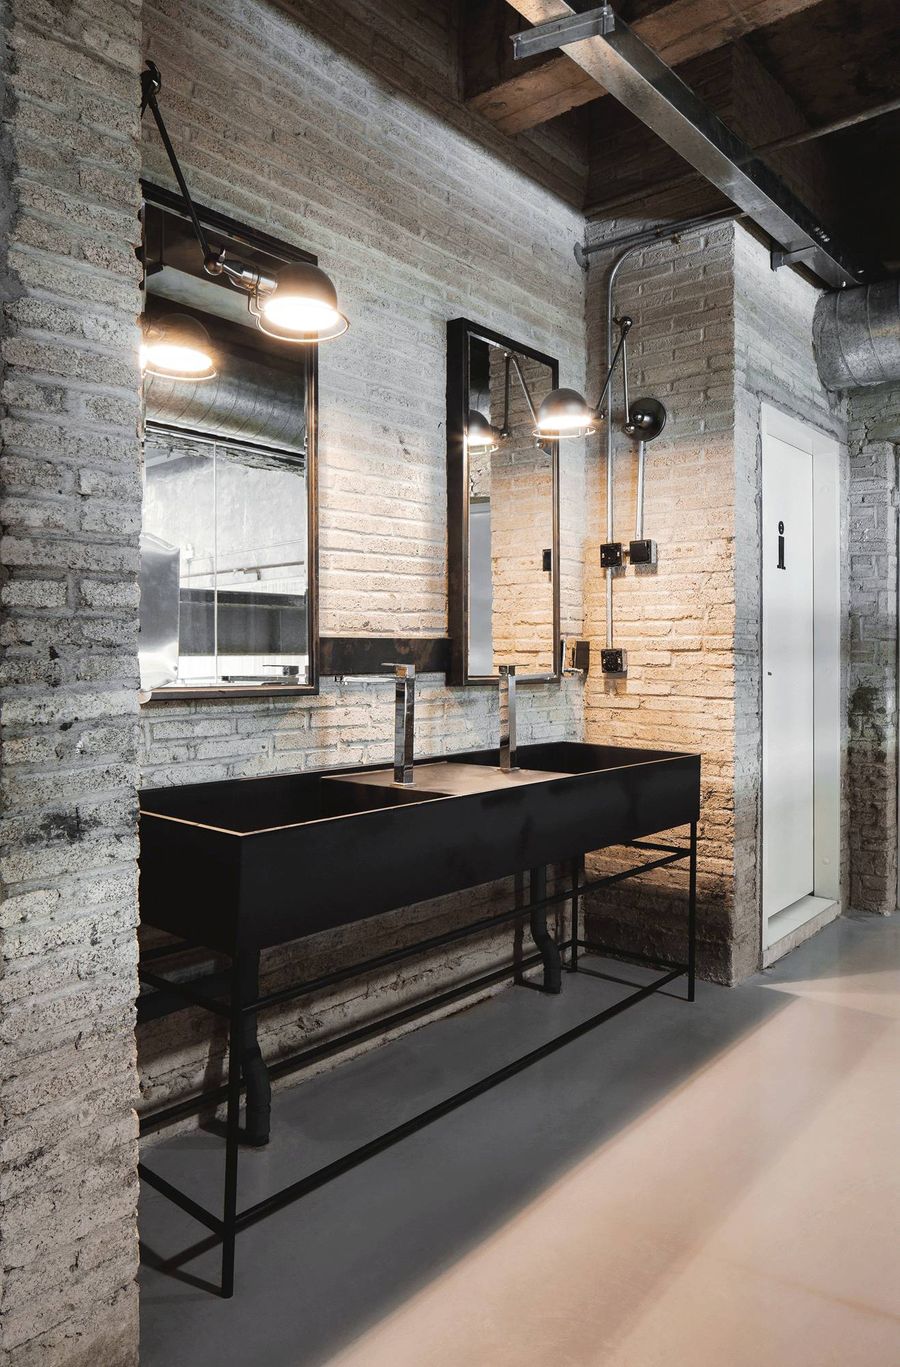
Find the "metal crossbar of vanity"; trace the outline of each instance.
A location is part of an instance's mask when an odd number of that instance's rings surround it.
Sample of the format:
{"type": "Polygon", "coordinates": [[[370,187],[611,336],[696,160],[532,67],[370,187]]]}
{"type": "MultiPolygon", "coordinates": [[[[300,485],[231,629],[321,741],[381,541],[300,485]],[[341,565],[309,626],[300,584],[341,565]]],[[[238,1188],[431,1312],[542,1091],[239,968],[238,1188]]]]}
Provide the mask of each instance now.
{"type": "Polygon", "coordinates": [[[141,981],[224,1018],[229,1026],[227,1084],[143,1118],[143,1133],[225,1102],[225,1171],[222,1213],[214,1214],[142,1163],[141,1177],[211,1231],[222,1243],[221,1295],[233,1295],[236,1233],[312,1191],[685,976],[688,1000],[694,999],[697,835],[700,795],[700,758],[692,755],[568,742],[515,746],[515,671],[502,674],[500,765],[497,751],[479,751],[420,761],[411,770],[413,670],[397,666],[395,768],[339,769],[148,790],[141,794],[141,920],[177,937],[177,947],[200,946],[228,956],[228,973],[179,982],[158,971],[152,957],[142,963],[141,981]],[[583,936],[579,908],[585,894],[684,859],[689,865],[685,962],[643,961],[659,975],[598,1013],[308,1176],[240,1211],[236,1208],[240,1143],[265,1144],[269,1132],[270,1076],[282,1076],[541,964],[543,991],[559,993],[563,971],[595,973],[580,962],[579,951],[610,955],[610,949],[583,936]],[[265,1067],[256,1040],[256,1016],[264,1010],[528,916],[534,949],[516,964],[502,967],[265,1067]],[[447,932],[325,975],[260,994],[260,951],[425,900],[527,872],[529,900],[447,932]],[[642,851],[642,862],[603,877],[585,880],[585,854],[612,845],[642,851]],[[556,939],[547,926],[547,912],[565,902],[571,905],[570,934],[556,939]],[[568,868],[567,887],[548,896],[546,870],[552,864],[568,868]],[[686,825],[691,830],[687,845],[653,838],[686,825]],[[246,1091],[246,1121],[241,1128],[241,1096],[246,1091]]]}

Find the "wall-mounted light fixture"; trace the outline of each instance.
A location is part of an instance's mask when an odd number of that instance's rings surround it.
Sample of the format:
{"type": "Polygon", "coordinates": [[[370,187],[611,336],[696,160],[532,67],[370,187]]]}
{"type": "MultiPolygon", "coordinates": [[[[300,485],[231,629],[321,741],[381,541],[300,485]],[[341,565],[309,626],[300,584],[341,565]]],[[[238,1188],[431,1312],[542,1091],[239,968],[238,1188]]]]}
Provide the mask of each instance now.
{"type": "Polygon", "coordinates": [[[622,358],[625,395],[625,412],[629,413],[626,338],[634,322],[628,315],[614,320],[620,331],[619,339],[597,405],[592,408],[578,391],[562,388],[551,391],[543,401],[538,412],[536,435],[555,439],[571,437],[584,437],[594,431],[606,415],[603,406],[620,354],[622,358]]]}
{"type": "Polygon", "coordinates": [[[207,330],[200,322],[189,315],[181,313],[171,313],[159,319],[145,320],[142,344],[140,350],[141,368],[145,373],[170,379],[200,381],[212,378],[217,374],[213,347],[207,330]]]}
{"type": "MultiPolygon", "coordinates": [[[[532,422],[537,426],[538,416],[518,356],[507,350],[504,354],[505,369],[504,378],[504,409],[502,425],[498,428],[492,425],[480,410],[470,409],[467,416],[466,450],[472,454],[488,453],[499,449],[500,441],[509,438],[511,431],[509,422],[510,406],[510,384],[511,370],[515,371],[524,395],[532,422]]],[[[535,429],[534,434],[538,439],[535,445],[542,446],[544,438],[541,433],[535,429]]]]}
{"type": "Polygon", "coordinates": [[[314,344],[341,335],[349,326],[348,319],[339,311],[335,286],[325,272],[310,263],[290,263],[270,276],[236,257],[227,256],[224,248],[217,249],[210,243],[197,213],[159,108],[157,98],[161,85],[160,72],[152,61],[141,75],[141,113],[150,108],[190,217],[203,257],[204,270],[211,276],[223,276],[235,287],[247,293],[249,310],[262,331],[281,340],[303,344],[314,344]]]}

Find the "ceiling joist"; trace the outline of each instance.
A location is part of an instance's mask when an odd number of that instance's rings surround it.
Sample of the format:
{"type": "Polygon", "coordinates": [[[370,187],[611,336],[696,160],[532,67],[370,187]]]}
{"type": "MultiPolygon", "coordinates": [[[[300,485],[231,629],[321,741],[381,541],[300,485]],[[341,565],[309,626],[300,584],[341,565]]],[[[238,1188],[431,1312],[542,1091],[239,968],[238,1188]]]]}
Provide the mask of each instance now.
{"type": "MultiPolygon", "coordinates": [[[[606,92],[567,56],[553,55],[520,72],[512,72],[502,56],[495,62],[493,85],[483,66],[466,84],[473,91],[466,104],[509,135],[524,131],[603,96],[606,92]]],[[[633,23],[632,29],[671,66],[716,49],[744,35],[805,10],[819,0],[674,0],[633,23]]],[[[513,9],[534,25],[573,14],[573,7],[563,0],[507,0],[513,9]]]]}

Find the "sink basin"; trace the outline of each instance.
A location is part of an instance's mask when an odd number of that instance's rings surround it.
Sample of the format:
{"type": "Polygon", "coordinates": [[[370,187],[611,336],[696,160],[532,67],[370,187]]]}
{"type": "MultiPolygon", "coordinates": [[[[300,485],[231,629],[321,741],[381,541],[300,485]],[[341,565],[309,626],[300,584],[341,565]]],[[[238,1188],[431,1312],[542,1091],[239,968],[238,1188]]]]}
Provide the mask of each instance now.
{"type": "Polygon", "coordinates": [[[494,751],[481,751],[418,762],[413,786],[394,785],[391,769],[335,770],[148,790],[141,793],[141,916],[147,923],[227,953],[271,946],[515,873],[578,857],[582,853],[695,821],[699,812],[699,756],[562,742],[520,747],[518,773],[502,773],[494,751]]]}

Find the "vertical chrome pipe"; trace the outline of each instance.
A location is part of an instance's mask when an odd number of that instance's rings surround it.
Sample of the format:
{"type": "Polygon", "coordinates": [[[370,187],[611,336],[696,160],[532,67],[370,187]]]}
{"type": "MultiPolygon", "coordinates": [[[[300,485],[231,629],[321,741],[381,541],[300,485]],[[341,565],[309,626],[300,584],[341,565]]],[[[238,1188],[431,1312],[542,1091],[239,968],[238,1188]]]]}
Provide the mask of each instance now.
{"type": "MultiPolygon", "coordinates": [[[[613,448],[612,395],[610,391],[606,425],[606,468],[607,542],[614,542],[614,471],[613,448]]],[[[607,363],[608,370],[612,367],[615,351],[613,336],[614,317],[613,290],[620,268],[631,254],[642,249],[642,243],[626,249],[611,266],[607,281],[606,315],[607,363]]],[[[613,603],[613,568],[606,568],[606,646],[612,649],[614,642],[613,603]]]]}
{"type": "Polygon", "coordinates": [[[500,704],[499,733],[500,768],[506,772],[517,770],[516,753],[516,665],[500,665],[499,670],[499,698],[500,704]]]}
{"type": "MultiPolygon", "coordinates": [[[[641,235],[633,244],[626,247],[612,265],[607,278],[606,312],[607,366],[611,365],[614,353],[613,338],[614,313],[613,290],[620,268],[631,255],[653,244],[680,240],[684,236],[742,216],[734,210],[723,213],[659,227],[648,235],[641,235]]],[[[614,541],[613,510],[613,442],[612,423],[607,419],[606,440],[607,542],[614,541]]],[[[607,647],[613,646],[613,581],[614,569],[606,570],[606,589],[607,647]]],[[[607,244],[597,243],[583,250],[586,254],[615,248],[616,241],[607,244]]]]}
{"type": "Polygon", "coordinates": [[[639,440],[638,445],[637,476],[636,503],[635,541],[643,540],[644,534],[643,530],[644,524],[644,493],[646,445],[644,440],[639,440]]]}
{"type": "Polygon", "coordinates": [[[394,746],[394,783],[408,785],[413,783],[415,680],[415,665],[398,663],[392,665],[395,675],[395,723],[394,746]]]}

